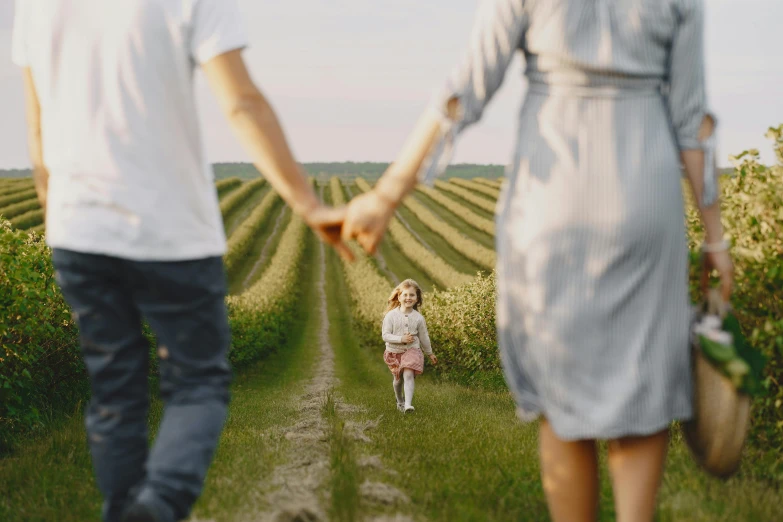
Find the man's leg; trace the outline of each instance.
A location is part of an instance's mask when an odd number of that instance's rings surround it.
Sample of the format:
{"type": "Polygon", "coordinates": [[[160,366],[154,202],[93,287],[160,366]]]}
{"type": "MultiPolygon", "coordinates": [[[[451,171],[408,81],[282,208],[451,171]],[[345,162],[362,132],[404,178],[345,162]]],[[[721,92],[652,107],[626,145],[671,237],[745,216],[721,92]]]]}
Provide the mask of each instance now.
{"type": "Polygon", "coordinates": [[[161,424],[147,463],[147,478],[137,497],[138,503],[151,507],[161,521],[179,520],[187,516],[200,493],[226,418],[231,374],[227,356],[230,342],[230,333],[225,305],[226,281],[221,257],[194,261],[162,263],[134,263],[134,294],[137,304],[157,336],[160,365],[160,387],[165,406],[161,424]]]}
{"type": "Polygon", "coordinates": [[[79,326],[81,349],[90,378],[92,394],[86,417],[88,439],[98,486],[104,497],[103,518],[106,522],[118,521],[128,499],[129,490],[143,481],[148,448],[147,416],[149,401],[148,375],[149,347],[142,334],[140,316],[132,304],[131,297],[123,278],[123,261],[115,258],[54,249],[53,256],[56,278],[79,326]]]}

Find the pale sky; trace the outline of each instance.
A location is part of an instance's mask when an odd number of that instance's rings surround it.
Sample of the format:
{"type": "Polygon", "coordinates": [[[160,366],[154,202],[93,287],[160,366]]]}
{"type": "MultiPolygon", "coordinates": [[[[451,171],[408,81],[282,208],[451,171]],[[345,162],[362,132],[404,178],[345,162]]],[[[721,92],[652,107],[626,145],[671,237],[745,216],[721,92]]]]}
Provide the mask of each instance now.
{"type": "MultiPolygon", "coordinates": [[[[299,161],[393,161],[418,115],[465,51],[478,0],[239,0],[250,41],[245,57],[254,78],[274,105],[299,161]]],[[[768,127],[783,122],[783,54],[780,43],[783,0],[707,0],[707,48],[708,98],[719,119],[719,164],[728,165],[727,155],[752,147],[761,149],[763,161],[773,162],[771,149],[763,135],[768,127]]],[[[524,94],[521,59],[517,59],[508,71],[504,85],[487,110],[482,121],[461,135],[454,159],[456,163],[509,163],[516,116],[524,94]]],[[[0,169],[29,167],[25,134],[20,71],[9,60],[14,0],[0,1],[0,169]]],[[[235,140],[199,74],[197,84],[200,115],[209,161],[249,161],[235,140]]]]}

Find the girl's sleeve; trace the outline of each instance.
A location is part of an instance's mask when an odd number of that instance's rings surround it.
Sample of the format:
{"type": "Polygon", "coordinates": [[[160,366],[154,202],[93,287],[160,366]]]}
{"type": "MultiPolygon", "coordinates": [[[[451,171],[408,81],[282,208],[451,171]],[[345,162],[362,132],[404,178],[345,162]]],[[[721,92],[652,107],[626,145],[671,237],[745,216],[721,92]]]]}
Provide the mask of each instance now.
{"type": "Polygon", "coordinates": [[[391,317],[391,313],[387,313],[384,317],[382,328],[382,337],[385,342],[398,344],[402,342],[402,336],[393,334],[393,322],[391,317]]]}
{"type": "Polygon", "coordinates": [[[419,181],[432,186],[436,177],[443,173],[450,162],[456,135],[469,125],[479,120],[485,107],[502,83],[507,69],[516,51],[521,45],[527,26],[527,15],[525,9],[525,0],[483,0],[477,14],[468,50],[461,64],[456,68],[445,86],[436,96],[429,109],[438,113],[441,123],[440,135],[419,171],[419,181]],[[458,101],[457,116],[453,119],[448,116],[447,105],[452,98],[458,101]]]}
{"type": "Polygon", "coordinates": [[[418,335],[419,341],[424,353],[428,355],[432,355],[432,349],[430,340],[425,320],[422,315],[421,322],[418,329],[418,335]]]}
{"type": "Polygon", "coordinates": [[[698,136],[700,127],[705,117],[709,115],[716,121],[714,115],[710,114],[707,107],[705,79],[704,48],[704,8],[702,0],[682,0],[679,4],[677,27],[671,45],[668,73],[668,106],[677,144],[680,150],[700,149],[704,151],[704,186],[702,200],[702,205],[709,206],[717,200],[717,170],[715,160],[716,133],[703,141],[699,141],[698,136]]]}

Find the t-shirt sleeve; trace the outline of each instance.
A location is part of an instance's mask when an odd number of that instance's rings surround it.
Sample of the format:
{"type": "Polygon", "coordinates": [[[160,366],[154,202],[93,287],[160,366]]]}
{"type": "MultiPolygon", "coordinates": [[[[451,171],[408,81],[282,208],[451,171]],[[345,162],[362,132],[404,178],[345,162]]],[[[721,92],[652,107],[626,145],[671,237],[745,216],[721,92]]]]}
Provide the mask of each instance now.
{"type": "Polygon", "coordinates": [[[12,62],[21,67],[29,67],[28,39],[27,35],[29,22],[28,21],[29,7],[30,0],[16,0],[12,33],[12,45],[11,52],[12,62]]]}
{"type": "Polygon", "coordinates": [[[190,46],[190,52],[196,62],[202,64],[221,54],[246,47],[248,42],[241,16],[236,0],[198,0],[195,9],[193,19],[190,46]]]}

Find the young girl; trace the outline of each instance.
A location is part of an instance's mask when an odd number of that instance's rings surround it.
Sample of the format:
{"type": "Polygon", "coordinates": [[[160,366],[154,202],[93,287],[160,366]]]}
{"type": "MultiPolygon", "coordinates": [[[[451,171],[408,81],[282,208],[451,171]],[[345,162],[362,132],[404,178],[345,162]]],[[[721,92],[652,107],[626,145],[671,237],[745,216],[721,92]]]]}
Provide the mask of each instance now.
{"type": "Polygon", "coordinates": [[[382,337],[386,344],[384,360],[394,376],[393,385],[398,410],[404,413],[415,411],[412,403],[415,376],[423,372],[424,365],[423,348],[433,365],[437,363],[437,358],[433,355],[424,317],[417,311],[422,302],[422,290],[413,279],[405,279],[394,289],[388,300],[388,306],[383,320],[382,337]]]}

